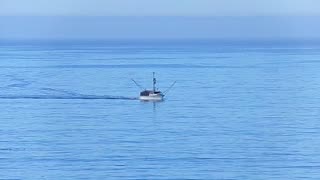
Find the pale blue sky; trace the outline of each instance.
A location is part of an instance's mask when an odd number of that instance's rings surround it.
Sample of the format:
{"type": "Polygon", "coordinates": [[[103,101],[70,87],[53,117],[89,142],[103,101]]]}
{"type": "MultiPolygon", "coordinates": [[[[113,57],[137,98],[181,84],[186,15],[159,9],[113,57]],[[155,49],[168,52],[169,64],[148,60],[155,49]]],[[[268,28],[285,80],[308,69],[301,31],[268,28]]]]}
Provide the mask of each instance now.
{"type": "Polygon", "coordinates": [[[102,16],[245,16],[268,15],[320,15],[320,0],[0,0],[0,15],[79,15],[102,16]]]}
{"type": "Polygon", "coordinates": [[[210,38],[229,39],[266,39],[289,38],[295,39],[304,38],[320,38],[320,0],[0,0],[0,39],[128,39],[206,39],[210,38]]]}

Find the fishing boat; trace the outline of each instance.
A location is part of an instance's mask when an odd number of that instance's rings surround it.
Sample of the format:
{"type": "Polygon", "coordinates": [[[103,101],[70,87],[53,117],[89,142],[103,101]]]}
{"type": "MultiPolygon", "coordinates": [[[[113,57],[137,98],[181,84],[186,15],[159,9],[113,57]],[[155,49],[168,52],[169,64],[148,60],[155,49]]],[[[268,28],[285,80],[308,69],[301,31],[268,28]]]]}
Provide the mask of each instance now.
{"type": "Polygon", "coordinates": [[[160,91],[149,90],[145,90],[141,92],[140,91],[140,95],[139,99],[141,100],[145,100],[147,101],[152,100],[157,101],[161,101],[163,100],[165,95],[160,91]]]}
{"type": "MultiPolygon", "coordinates": [[[[140,92],[140,94],[139,99],[143,101],[163,101],[164,99],[165,93],[169,91],[173,86],[175,83],[175,82],[171,85],[172,86],[165,91],[166,92],[159,91],[157,87],[156,88],[156,83],[157,81],[155,77],[155,72],[153,72],[153,86],[152,90],[148,90],[146,89],[140,92]]],[[[142,89],[143,89],[136,81],[132,79],[132,80],[136,85],[142,89]]]]}
{"type": "Polygon", "coordinates": [[[145,90],[141,92],[140,91],[140,95],[139,99],[142,100],[144,100],[149,101],[147,100],[161,101],[163,100],[165,95],[160,91],[158,89],[157,91],[156,84],[155,72],[153,72],[153,89],[151,90],[145,90]]]}

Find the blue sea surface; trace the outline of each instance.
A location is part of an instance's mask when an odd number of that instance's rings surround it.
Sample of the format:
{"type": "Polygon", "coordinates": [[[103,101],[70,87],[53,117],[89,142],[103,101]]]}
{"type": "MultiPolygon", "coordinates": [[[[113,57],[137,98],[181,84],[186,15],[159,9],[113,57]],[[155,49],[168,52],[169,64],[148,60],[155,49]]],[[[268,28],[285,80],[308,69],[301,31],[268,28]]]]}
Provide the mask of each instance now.
{"type": "Polygon", "coordinates": [[[167,179],[282,179],[320,179],[320,43],[300,41],[194,41],[55,41],[13,42],[7,41],[0,44],[0,180],[27,180],[44,179],[48,180],[67,179],[150,179],[154,180],[167,179]],[[157,84],[160,90],[166,90],[174,81],[178,82],[168,93],[164,102],[142,102],[137,99],[140,89],[131,81],[131,77],[145,88],[152,88],[152,72],[156,72],[157,84]]]}

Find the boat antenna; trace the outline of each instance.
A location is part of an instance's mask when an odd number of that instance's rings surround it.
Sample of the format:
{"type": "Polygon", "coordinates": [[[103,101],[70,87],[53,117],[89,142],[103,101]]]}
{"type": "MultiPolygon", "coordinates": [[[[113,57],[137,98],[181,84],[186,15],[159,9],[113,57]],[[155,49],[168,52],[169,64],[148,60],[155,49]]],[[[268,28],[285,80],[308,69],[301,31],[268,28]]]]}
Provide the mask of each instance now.
{"type": "Polygon", "coordinates": [[[156,83],[155,72],[153,72],[153,92],[157,91],[156,90],[156,85],[155,87],[156,83]]]}
{"type": "Polygon", "coordinates": [[[142,90],[146,88],[144,88],[133,79],[131,79],[135,84],[135,85],[141,89],[142,90]]]}
{"type": "Polygon", "coordinates": [[[174,81],[172,85],[166,90],[162,93],[166,94],[173,88],[177,81],[174,81]]]}

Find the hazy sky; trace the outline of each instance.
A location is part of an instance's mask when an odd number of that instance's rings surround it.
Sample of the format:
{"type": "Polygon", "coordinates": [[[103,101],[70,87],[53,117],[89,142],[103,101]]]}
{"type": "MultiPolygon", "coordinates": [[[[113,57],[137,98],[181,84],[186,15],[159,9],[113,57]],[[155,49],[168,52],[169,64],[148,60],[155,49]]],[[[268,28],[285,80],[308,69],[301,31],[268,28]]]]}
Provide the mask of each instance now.
{"type": "Polygon", "coordinates": [[[181,39],[210,38],[237,38],[241,39],[254,38],[320,38],[320,0],[0,0],[0,39],[98,39],[117,39],[121,38],[150,39],[166,38],[168,39],[177,38],[181,39]]]}
{"type": "Polygon", "coordinates": [[[0,14],[3,15],[78,15],[101,16],[245,16],[268,15],[320,15],[320,0],[0,0],[0,14]]]}

